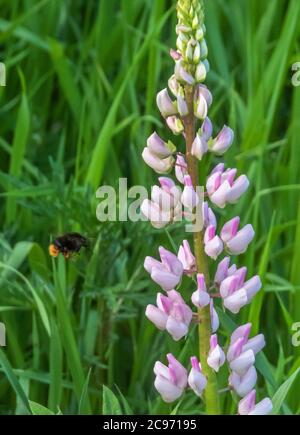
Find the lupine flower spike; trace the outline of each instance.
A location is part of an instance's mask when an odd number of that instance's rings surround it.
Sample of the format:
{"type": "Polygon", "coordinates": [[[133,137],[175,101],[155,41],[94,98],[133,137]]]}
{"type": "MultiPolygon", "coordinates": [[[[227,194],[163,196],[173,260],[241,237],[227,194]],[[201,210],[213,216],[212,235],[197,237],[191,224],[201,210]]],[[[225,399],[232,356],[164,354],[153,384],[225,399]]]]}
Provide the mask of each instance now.
{"type": "Polygon", "coordinates": [[[266,398],[256,404],[255,387],[258,375],[255,366],[256,355],[265,347],[264,335],[260,334],[250,338],[251,328],[250,322],[238,327],[232,334],[225,353],[216,334],[220,325],[218,310],[223,308],[234,314],[250,303],[263,285],[257,274],[247,279],[247,268],[232,263],[230,256],[244,254],[255,235],[252,224],[242,225],[239,215],[220,225],[214,212],[224,208],[222,215],[226,216],[225,209],[232,206],[245,196],[250,184],[246,174],[238,174],[237,168],[229,168],[221,161],[209,173],[204,175],[202,162],[207,159],[207,155],[222,156],[234,142],[234,131],[226,124],[214,137],[214,126],[208,114],[214,98],[204,82],[210,68],[207,60],[208,50],[206,43],[202,0],[177,0],[177,6],[176,49],[171,49],[170,54],[175,66],[168,83],[168,87],[158,92],[156,101],[160,113],[167,127],[163,136],[179,135],[177,149],[171,140],[163,139],[155,132],[150,136],[141,156],[148,166],[159,174],[170,174],[158,178],[158,184],[152,187],[151,198],[142,203],[141,210],[146,219],[150,221],[153,227],[160,229],[190,215],[202,217],[203,228],[193,234],[193,246],[183,235],[176,249],[177,255],[164,247],[159,248],[160,260],[147,256],[143,265],[153,281],[153,286],[158,285],[165,293],[159,293],[146,308],[146,316],[159,330],[169,334],[174,341],[184,340],[195,328],[190,328],[192,321],[196,321],[200,339],[199,357],[191,356],[191,368],[189,374],[184,366],[188,361],[179,362],[172,354],[167,354],[168,366],[157,361],[154,367],[155,379],[154,386],[165,402],[172,402],[180,398],[188,387],[199,397],[205,399],[206,412],[210,414],[220,413],[216,375],[227,361],[229,371],[228,388],[240,398],[237,411],[239,415],[258,415],[272,413],[271,399],[266,398]],[[198,165],[205,183],[205,202],[201,203],[197,188],[199,182],[198,165]],[[192,281],[193,292],[184,300],[180,284],[186,285],[188,279],[192,281]],[[210,279],[210,264],[215,268],[214,278],[210,279]],[[217,265],[213,264],[222,255],[217,265]],[[185,140],[185,150],[181,144],[185,140]],[[189,306],[190,301],[195,313],[189,306]]]}

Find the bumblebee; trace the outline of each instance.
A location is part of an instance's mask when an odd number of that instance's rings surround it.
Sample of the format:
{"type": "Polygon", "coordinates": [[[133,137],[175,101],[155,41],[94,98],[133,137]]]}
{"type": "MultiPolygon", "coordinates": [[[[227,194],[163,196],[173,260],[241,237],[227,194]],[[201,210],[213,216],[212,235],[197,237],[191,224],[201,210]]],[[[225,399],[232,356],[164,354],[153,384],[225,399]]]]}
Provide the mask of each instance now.
{"type": "Polygon", "coordinates": [[[73,232],[71,233],[67,233],[63,235],[58,237],[50,244],[49,249],[49,254],[53,257],[57,257],[61,253],[67,260],[73,255],[79,253],[82,247],[88,247],[88,242],[85,237],[78,233],[73,232]]]}

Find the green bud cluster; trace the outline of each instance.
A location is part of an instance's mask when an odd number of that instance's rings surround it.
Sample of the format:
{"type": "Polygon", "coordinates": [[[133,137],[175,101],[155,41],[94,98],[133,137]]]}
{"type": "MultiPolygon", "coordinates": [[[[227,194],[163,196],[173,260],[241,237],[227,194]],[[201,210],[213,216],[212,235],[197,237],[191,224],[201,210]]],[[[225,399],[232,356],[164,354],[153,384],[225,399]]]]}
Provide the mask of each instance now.
{"type": "Polygon", "coordinates": [[[176,28],[177,36],[177,49],[182,57],[182,65],[185,70],[194,77],[197,83],[200,83],[204,81],[209,70],[209,65],[207,59],[208,51],[206,42],[204,37],[206,31],[204,23],[204,16],[202,0],[178,0],[177,5],[178,24],[176,28]]]}

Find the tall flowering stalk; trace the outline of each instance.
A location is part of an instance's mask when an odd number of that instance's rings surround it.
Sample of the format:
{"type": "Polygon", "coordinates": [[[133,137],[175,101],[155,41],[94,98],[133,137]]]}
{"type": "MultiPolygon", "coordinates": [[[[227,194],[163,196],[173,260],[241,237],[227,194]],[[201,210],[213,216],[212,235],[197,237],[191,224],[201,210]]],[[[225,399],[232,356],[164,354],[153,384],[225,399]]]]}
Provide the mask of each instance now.
{"type": "Polygon", "coordinates": [[[256,355],[265,345],[263,334],[250,338],[251,324],[240,326],[232,335],[226,352],[219,343],[217,334],[219,319],[212,300],[216,296],[220,298],[225,309],[237,314],[243,306],[249,304],[262,285],[258,275],[246,280],[247,268],[238,268],[230,262],[230,256],[244,253],[254,237],[254,230],[250,224],[240,228],[240,218],[236,217],[227,222],[218,233],[217,219],[210,205],[220,208],[236,203],[249,186],[248,178],[244,175],[237,176],[237,169],[227,168],[220,162],[207,177],[205,194],[208,200],[199,208],[200,199],[197,192],[199,164],[209,151],[217,156],[223,155],[233,142],[234,132],[225,125],[217,136],[213,138],[213,126],[208,116],[208,110],[212,102],[212,95],[203,83],[209,70],[205,32],[203,6],[200,0],[177,0],[178,24],[176,28],[178,49],[169,51],[175,63],[174,73],[169,79],[168,86],[173,98],[166,88],[157,94],[157,105],[170,130],[176,135],[182,135],[185,141],[185,150],[178,151],[172,142],[163,140],[154,132],[149,138],[142,154],[144,161],[159,174],[167,174],[174,170],[178,182],[182,184],[183,189],[176,186],[174,180],[165,176],[159,177],[159,185],[152,187],[151,200],[144,201],[141,208],[143,213],[155,228],[162,228],[181,219],[183,215],[192,219],[196,213],[202,213],[203,228],[193,232],[193,253],[187,240],[183,241],[177,255],[160,246],[159,251],[160,260],[147,257],[144,265],[154,282],[160,286],[166,294],[158,293],[155,305],[149,305],[146,310],[147,318],[177,341],[186,336],[194,316],[199,326],[199,356],[192,356],[190,373],[171,353],[167,355],[168,366],[156,361],[154,369],[155,377],[155,387],[165,402],[172,402],[180,397],[186,388],[191,388],[197,396],[204,398],[207,414],[220,414],[218,387],[216,374],[227,360],[230,372],[228,385],[241,399],[238,408],[239,415],[266,414],[272,411],[271,400],[267,398],[255,405],[255,387],[257,376],[254,364],[256,355]],[[198,309],[194,315],[178,291],[183,274],[195,280],[198,284],[191,297],[191,303],[198,309]],[[224,251],[228,254],[217,265],[213,280],[209,275],[209,261],[215,261],[224,251]]]}

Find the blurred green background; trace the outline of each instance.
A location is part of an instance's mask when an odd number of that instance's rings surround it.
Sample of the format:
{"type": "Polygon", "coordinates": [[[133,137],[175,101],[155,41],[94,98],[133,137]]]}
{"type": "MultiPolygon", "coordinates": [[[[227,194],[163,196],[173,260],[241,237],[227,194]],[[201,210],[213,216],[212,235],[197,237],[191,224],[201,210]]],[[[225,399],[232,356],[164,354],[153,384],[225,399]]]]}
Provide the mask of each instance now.
{"type": "MultiPolygon", "coordinates": [[[[167,138],[155,104],[156,93],[165,86],[174,66],[167,52],[175,45],[175,0],[0,0],[0,59],[7,68],[7,86],[0,89],[0,320],[7,328],[7,346],[0,349],[0,413],[141,413],[202,413],[203,406],[193,393],[187,392],[178,407],[163,404],[154,390],[153,362],[171,351],[185,364],[197,350],[197,337],[192,331],[185,342],[175,343],[164,333],[159,332],[143,317],[146,304],[154,301],[157,288],[142,269],[145,255],[157,256],[157,247],[162,244],[169,249],[179,245],[184,235],[180,227],[170,227],[168,231],[155,231],[146,223],[101,223],[97,221],[95,190],[102,184],[117,186],[119,177],[128,177],[128,185],[142,184],[150,188],[157,178],[142,161],[141,152],[150,133],[155,129],[167,138]],[[67,264],[62,257],[54,261],[47,254],[50,237],[67,231],[79,231],[91,239],[91,248],[67,264]]],[[[300,364],[300,349],[292,346],[292,324],[300,321],[300,164],[300,88],[292,85],[292,65],[300,60],[300,1],[294,0],[205,0],[208,48],[211,67],[207,82],[215,98],[209,115],[218,131],[225,122],[236,131],[236,140],[225,158],[227,164],[247,173],[252,187],[238,204],[219,213],[220,224],[239,213],[243,223],[251,222],[256,230],[256,237],[247,253],[239,259],[239,264],[247,265],[249,276],[259,272],[263,280],[263,289],[252,304],[235,317],[219,312],[221,317],[220,341],[225,345],[233,323],[253,322],[253,333],[260,331],[266,335],[267,345],[257,364],[260,372],[258,386],[259,398],[275,395],[276,413],[300,413],[299,381],[295,380],[300,364]]],[[[236,398],[227,393],[221,395],[223,413],[236,413],[236,398]]],[[[219,388],[225,388],[228,374],[223,368],[219,377],[219,388]]],[[[187,280],[185,290],[188,296],[192,289],[187,280]]],[[[215,161],[206,161],[206,173],[215,161]]]]}

